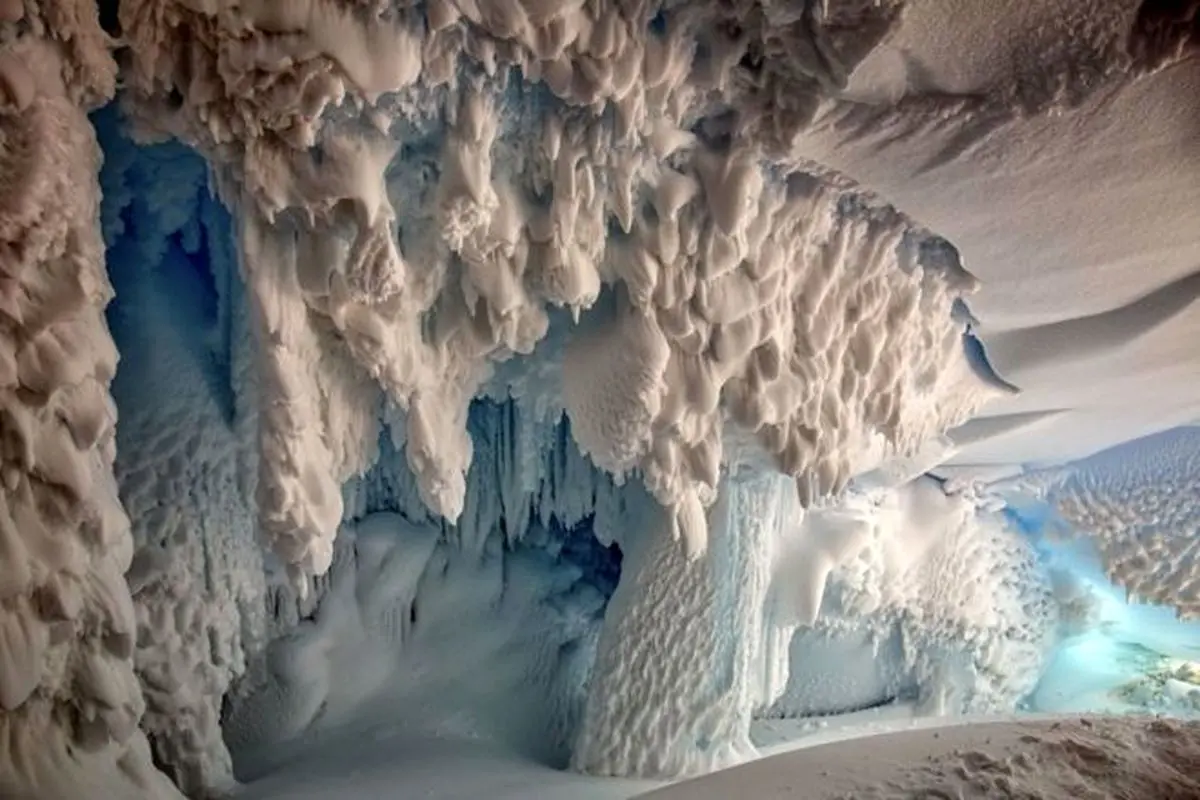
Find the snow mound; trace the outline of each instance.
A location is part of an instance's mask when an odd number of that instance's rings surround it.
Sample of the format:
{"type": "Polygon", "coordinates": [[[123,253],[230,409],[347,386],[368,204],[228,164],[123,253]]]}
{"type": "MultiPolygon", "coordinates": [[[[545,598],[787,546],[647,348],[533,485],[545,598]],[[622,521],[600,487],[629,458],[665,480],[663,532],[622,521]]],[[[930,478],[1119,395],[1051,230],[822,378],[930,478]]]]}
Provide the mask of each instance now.
{"type": "Polygon", "coordinates": [[[1200,792],[1195,773],[1200,763],[1200,725],[1157,719],[1117,720],[1099,718],[1048,724],[1043,730],[1021,734],[1016,747],[994,749],[983,747],[935,759],[933,764],[908,769],[907,782],[912,788],[904,792],[865,789],[858,797],[873,798],[911,797],[924,788],[982,794],[998,794],[1049,799],[1082,792],[1097,798],[1154,797],[1190,797],[1200,792]]]}
{"type": "Polygon", "coordinates": [[[804,786],[804,796],[816,800],[896,800],[933,797],[1014,797],[1048,800],[1077,795],[1107,800],[1126,798],[1188,798],[1200,794],[1196,773],[1200,760],[1200,724],[1142,717],[1101,718],[1097,717],[960,725],[873,736],[781,754],[745,766],[643,795],[648,800],[703,800],[741,796],[764,800],[795,796],[795,786],[804,786]]]}
{"type": "Polygon", "coordinates": [[[390,736],[435,736],[454,740],[494,742],[546,763],[565,764],[583,701],[585,668],[596,639],[606,597],[577,567],[535,548],[506,551],[499,536],[490,536],[482,553],[465,550],[443,540],[438,526],[410,523],[396,513],[369,514],[344,531],[322,597],[314,613],[272,644],[227,705],[224,732],[234,753],[239,776],[250,779],[349,730],[358,733],[387,730],[390,736]]]}

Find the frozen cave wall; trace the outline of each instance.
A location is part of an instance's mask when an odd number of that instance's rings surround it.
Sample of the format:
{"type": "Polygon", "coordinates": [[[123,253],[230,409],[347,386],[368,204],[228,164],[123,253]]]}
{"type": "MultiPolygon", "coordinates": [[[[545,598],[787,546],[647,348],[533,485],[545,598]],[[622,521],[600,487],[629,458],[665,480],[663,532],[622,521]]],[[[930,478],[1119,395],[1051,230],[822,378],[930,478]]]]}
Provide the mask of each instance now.
{"type": "MultiPolygon", "coordinates": [[[[894,22],[899,4],[832,3],[795,14],[791,4],[512,3],[205,3],[125,0],[119,7],[123,106],[93,117],[106,148],[103,219],[98,219],[96,140],[84,112],[111,95],[115,63],[88,3],[21,3],[4,24],[2,134],[31,156],[0,164],[17,205],[1,207],[9,371],[4,396],[4,515],[6,637],[2,707],[13,795],[77,794],[71,780],[111,796],[175,796],[146,753],[190,795],[223,791],[263,753],[362,708],[370,697],[335,692],[336,654],[376,640],[388,674],[428,675],[455,599],[514,635],[507,645],[480,628],[474,651],[549,702],[539,720],[558,734],[529,746],[591,773],[666,776],[718,767],[749,751],[748,721],[785,689],[790,629],[772,616],[773,560],[804,506],[819,506],[861,472],[907,464],[1004,386],[971,349],[961,298],[975,287],[951,246],[868,193],[790,153],[789,141],[894,22]],[[101,231],[118,300],[108,318],[123,358],[112,391],[123,412],[114,437],[101,231]],[[532,634],[499,625],[538,618],[532,634]]],[[[836,541],[822,554],[820,584],[859,551],[836,541]]]]}
{"type": "MultiPolygon", "coordinates": [[[[232,211],[251,336],[257,411],[256,522],[289,578],[304,618],[317,600],[303,596],[335,560],[335,537],[347,511],[341,486],[376,462],[384,426],[406,458],[422,506],[451,523],[478,548],[490,535],[472,519],[469,478],[479,442],[468,435],[469,404],[482,392],[510,394],[553,418],[565,409],[574,441],[600,470],[643,484],[663,512],[641,525],[649,544],[628,547],[622,582],[601,633],[601,653],[575,762],[590,772],[667,775],[717,765],[742,748],[750,712],[764,697],[748,665],[761,655],[753,637],[710,652],[722,593],[763,592],[768,535],[745,552],[721,502],[741,503],[726,475],[740,466],[792,475],[804,505],[829,495],[887,457],[909,455],[1000,390],[970,359],[955,302],[975,286],[950,246],[876,199],[792,157],[787,141],[893,22],[895,6],[836,8],[794,16],[770,3],[733,10],[699,3],[656,8],[601,2],[558,8],[470,3],[299,5],[151,3],[127,1],[119,9],[128,65],[123,105],[139,138],[178,138],[205,156],[222,200],[232,211]],[[660,658],[658,640],[674,641],[681,674],[621,703],[677,709],[628,731],[630,713],[611,706],[611,692],[634,692],[630,676],[660,658]],[[639,631],[633,626],[658,574],[664,597],[690,595],[697,614],[660,615],[660,626],[639,631]],[[530,354],[562,365],[546,383],[527,379],[511,364],[530,354]],[[721,658],[724,685],[706,685],[712,657],[721,658]],[[554,356],[534,351],[549,336],[554,356]],[[709,545],[711,529],[732,540],[709,545]],[[672,747],[657,764],[646,753],[672,747]]],[[[241,668],[235,659],[211,677],[205,703],[241,668]]],[[[760,614],[753,594],[730,607],[752,628],[760,614]]],[[[181,249],[196,251],[195,223],[178,221],[181,249]]]]}
{"type": "Polygon", "coordinates": [[[233,768],[221,736],[219,711],[232,680],[245,672],[248,655],[261,652],[270,633],[263,556],[255,529],[254,492],[256,409],[250,339],[229,214],[208,189],[206,165],[198,155],[176,142],[139,148],[123,135],[118,111],[111,105],[92,117],[104,149],[102,222],[110,277],[117,294],[107,316],[121,358],[112,392],[119,409],[116,472],[122,500],[132,521],[135,554],[127,576],[137,615],[136,670],[148,703],[141,727],[148,735],[157,761],[186,792],[227,788],[233,768]]]}
{"type": "Polygon", "coordinates": [[[94,796],[110,798],[176,797],[173,786],[152,767],[144,736],[138,727],[144,701],[133,667],[137,622],[124,576],[133,555],[129,521],[119,501],[113,473],[115,415],[109,387],[118,357],[102,313],[112,293],[104,268],[99,222],[99,148],[85,112],[112,95],[117,71],[92,3],[66,1],[0,5],[0,256],[0,675],[0,796],[19,799],[94,796]]]}

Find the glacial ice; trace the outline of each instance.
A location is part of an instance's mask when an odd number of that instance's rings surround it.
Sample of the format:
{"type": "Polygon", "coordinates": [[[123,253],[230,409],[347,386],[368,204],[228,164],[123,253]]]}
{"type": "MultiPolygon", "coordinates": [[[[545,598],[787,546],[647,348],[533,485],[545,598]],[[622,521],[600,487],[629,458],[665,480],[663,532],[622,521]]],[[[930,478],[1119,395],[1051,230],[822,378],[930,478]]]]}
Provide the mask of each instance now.
{"type": "Polygon", "coordinates": [[[1194,612],[1193,539],[1162,530],[1164,518],[1195,528],[1178,466],[1195,463],[1196,443],[1180,433],[1167,473],[1141,483],[1083,466],[962,492],[924,475],[962,444],[944,434],[1014,387],[993,369],[963,299],[976,288],[952,244],[845,177],[799,156],[790,145],[822,99],[845,88],[851,70],[894,28],[902,4],[827,3],[796,15],[790,3],[486,2],[126,0],[120,4],[120,94],[116,93],[119,60],[85,0],[0,2],[0,735],[0,793],[6,797],[174,797],[219,794],[351,729],[496,739],[538,761],[600,775],[677,778],[752,757],[755,718],[813,716],[904,699],[935,715],[1000,711],[1035,698],[1074,585],[1046,566],[1016,511],[1015,486],[1098,540],[1105,569],[1133,592],[1194,612]],[[872,667],[831,686],[833,669],[857,653],[872,667]]]}

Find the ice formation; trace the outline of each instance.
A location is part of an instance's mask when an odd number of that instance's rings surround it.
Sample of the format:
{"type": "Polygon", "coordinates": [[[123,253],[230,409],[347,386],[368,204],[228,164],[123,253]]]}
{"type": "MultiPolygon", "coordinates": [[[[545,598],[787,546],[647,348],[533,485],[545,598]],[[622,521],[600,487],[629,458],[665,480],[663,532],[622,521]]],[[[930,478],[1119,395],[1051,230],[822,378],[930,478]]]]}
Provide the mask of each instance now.
{"type": "MultiPolygon", "coordinates": [[[[477,7],[473,4],[351,9],[326,2],[287,7],[126,2],[121,5],[121,33],[130,46],[124,105],[140,136],[176,136],[206,156],[221,196],[233,211],[254,349],[256,410],[233,415],[257,426],[257,511],[260,528],[300,592],[329,567],[344,508],[340,485],[375,461],[382,420],[407,460],[421,501],[481,547],[491,529],[470,518],[468,479],[474,447],[466,426],[471,399],[484,390],[514,395],[551,418],[565,409],[575,441],[599,468],[643,483],[666,512],[646,525],[660,534],[664,592],[694,591],[699,603],[732,591],[765,563],[766,533],[756,555],[723,554],[738,542],[742,525],[719,525],[729,542],[709,543],[709,508],[722,493],[721,464],[749,463],[795,475],[805,504],[837,491],[852,475],[916,450],[998,391],[971,360],[952,304],[974,285],[949,245],[868,195],[825,177],[786,151],[812,100],[843,81],[846,70],[891,18],[830,17],[811,24],[760,8],[731,28],[732,14],[707,8],[477,7]],[[560,369],[546,382],[506,367],[550,335],[560,369]],[[573,335],[550,331],[556,305],[583,323],[573,335]],[[858,41],[841,40],[836,31],[849,22],[861,26],[858,41]],[[805,74],[809,101],[784,83],[805,74]],[[796,40],[818,49],[782,58],[796,40]]],[[[697,734],[703,698],[625,697],[642,706],[682,701],[685,710],[654,722],[681,743],[656,766],[644,760],[665,736],[650,729],[627,735],[637,753],[612,751],[623,717],[597,694],[576,763],[597,772],[674,771],[721,763],[720,748],[736,751],[758,697],[746,665],[729,686],[715,688],[728,716],[697,734]]],[[[242,667],[227,658],[189,712],[166,700],[149,718],[201,785],[223,769],[213,701],[242,667]],[[184,735],[177,720],[207,720],[184,735]]],[[[593,682],[630,693],[628,670],[656,656],[653,641],[632,642],[593,682]]],[[[605,623],[604,640],[619,639],[650,591],[630,578],[605,623]]],[[[171,636],[154,668],[186,661],[188,635],[171,636]]],[[[713,654],[702,636],[686,638],[697,657],[752,661],[756,650],[713,654]]],[[[654,567],[639,544],[626,564],[627,574],[654,567]]],[[[184,242],[198,234],[181,219],[175,223],[184,242]]],[[[759,614],[752,595],[744,600],[748,624],[759,614]]],[[[249,602],[227,588],[224,603],[249,602]]],[[[236,635],[215,638],[236,651],[236,635]]],[[[690,625],[719,625],[703,615],[690,625]]]]}
{"type": "Polygon", "coordinates": [[[258,502],[263,531],[296,578],[325,572],[341,511],[338,486],[370,463],[377,386],[405,413],[407,452],[427,506],[454,521],[461,515],[471,446],[464,427],[467,406],[487,378],[491,362],[529,353],[548,328],[547,305],[580,312],[594,306],[604,285],[617,286],[616,320],[569,345],[568,366],[585,363],[604,391],[568,375],[562,396],[581,446],[605,469],[637,469],[694,553],[706,544],[703,510],[716,498],[726,415],[751,432],[784,472],[798,476],[805,500],[830,493],[886,450],[905,453],[974,410],[989,393],[965,363],[959,331],[944,309],[973,283],[951,250],[891,210],[822,183],[786,152],[787,137],[803,124],[803,93],[781,81],[791,71],[810,75],[810,97],[839,82],[865,42],[835,36],[847,23],[883,33],[894,8],[811,20],[782,18],[770,5],[741,16],[706,6],[669,8],[661,21],[645,7],[432,4],[427,8],[343,7],[326,0],[280,8],[250,4],[123,3],[121,30],[131,45],[127,104],[140,126],[187,140],[209,158],[226,199],[237,209],[242,267],[255,323],[262,392],[258,502]]]}
{"type": "Polygon", "coordinates": [[[0,475],[0,603],[0,794],[10,798],[74,796],[82,786],[105,798],[176,797],[172,784],[153,768],[139,722],[145,706],[131,663],[138,625],[124,576],[133,554],[128,518],[118,498],[113,472],[115,412],[109,390],[117,355],[102,315],[111,291],[104,269],[97,174],[101,154],[85,112],[112,95],[116,71],[92,4],[65,2],[39,5],[4,4],[4,24],[19,29],[0,54],[0,195],[0,475]]]}
{"type": "Polygon", "coordinates": [[[799,716],[848,710],[905,699],[917,702],[920,713],[936,715],[1010,711],[1033,689],[1055,638],[1058,615],[1048,572],[1038,564],[1033,545],[998,513],[981,512],[978,501],[967,494],[947,495],[933,479],[921,478],[894,492],[848,498],[838,509],[810,514],[785,542],[776,569],[774,600],[781,621],[800,625],[791,644],[789,685],[771,709],[774,715],[799,716]],[[873,674],[849,677],[846,670],[829,670],[828,663],[865,657],[873,674]]]}
{"type": "Polygon", "coordinates": [[[286,0],[123,0],[116,42],[100,31],[95,5],[79,0],[0,2],[0,523],[0,795],[176,798],[214,794],[344,725],[395,723],[440,735],[495,736],[548,762],[602,775],[673,777],[729,764],[749,755],[755,714],[814,714],[817,639],[863,633],[899,643],[898,674],[854,690],[874,701],[910,690],[930,709],[945,713],[1009,707],[1030,690],[1052,628],[1049,592],[1026,541],[966,495],[951,496],[921,474],[955,450],[945,432],[1012,387],[991,368],[962,299],[976,287],[951,244],[845,177],[806,160],[793,144],[824,98],[844,91],[851,70],[898,24],[901,2],[739,2],[286,0]],[[472,669],[488,664],[489,691],[457,697],[472,669]],[[120,106],[85,115],[113,95],[120,60],[120,106]]]}
{"type": "Polygon", "coordinates": [[[997,491],[1010,493],[1027,514],[1051,515],[1052,527],[1062,534],[1080,533],[1094,538],[1107,576],[1132,597],[1172,607],[1184,618],[1195,618],[1200,611],[1200,471],[1200,428],[1184,427],[1106,450],[1069,466],[1031,473],[996,485],[997,491]]]}

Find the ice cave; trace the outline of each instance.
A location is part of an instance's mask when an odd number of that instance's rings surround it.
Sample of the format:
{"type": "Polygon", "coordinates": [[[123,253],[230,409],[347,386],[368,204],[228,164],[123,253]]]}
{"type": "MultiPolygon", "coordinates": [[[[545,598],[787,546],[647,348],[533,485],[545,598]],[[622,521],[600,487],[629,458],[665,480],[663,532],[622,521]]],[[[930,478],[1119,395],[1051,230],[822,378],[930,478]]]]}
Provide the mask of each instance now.
{"type": "Polygon", "coordinates": [[[1200,798],[1200,2],[1169,0],[0,0],[0,800],[183,800],[778,798],[1200,798]]]}

